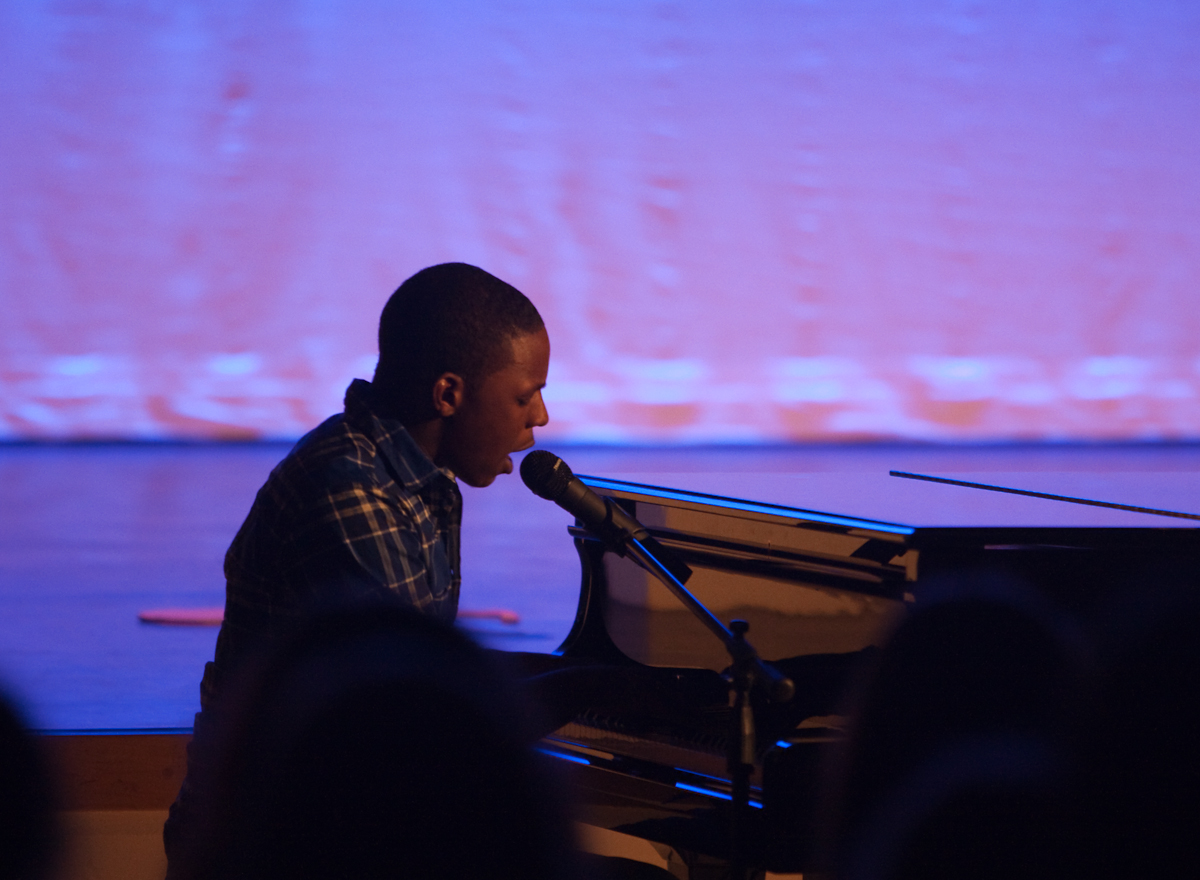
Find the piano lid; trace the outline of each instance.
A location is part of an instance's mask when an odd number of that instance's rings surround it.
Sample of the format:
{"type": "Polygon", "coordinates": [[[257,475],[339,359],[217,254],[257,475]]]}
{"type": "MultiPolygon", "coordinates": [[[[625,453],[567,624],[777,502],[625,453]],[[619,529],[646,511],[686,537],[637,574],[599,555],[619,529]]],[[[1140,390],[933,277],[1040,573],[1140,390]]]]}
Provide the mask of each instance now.
{"type": "MultiPolygon", "coordinates": [[[[852,651],[875,642],[903,600],[919,592],[924,579],[963,564],[996,566],[1076,605],[1086,601],[1101,574],[1124,572],[1157,554],[1200,553],[1200,521],[897,477],[883,471],[792,474],[701,473],[633,474],[580,478],[599,493],[637,504],[635,514],[664,545],[676,551],[695,572],[687,587],[725,622],[734,616],[752,621],[752,639],[767,660],[812,653],[852,651]]],[[[609,600],[601,615],[607,635],[627,657],[652,665],[720,667],[720,646],[687,618],[674,597],[633,564],[609,552],[594,564],[602,570],[609,600]]],[[[1040,475],[976,475],[994,481],[1075,492],[1085,488],[1096,497],[1138,501],[1164,509],[1185,507],[1179,502],[1194,489],[1200,498],[1200,474],[1153,475],[1162,492],[1139,489],[1136,474],[1110,485],[1036,481],[1040,475]]]]}
{"type": "MultiPolygon", "coordinates": [[[[601,494],[615,492],[671,506],[718,508],[735,517],[739,511],[904,535],[928,529],[1017,529],[1040,528],[1197,529],[1200,521],[988,490],[974,487],[894,477],[887,473],[837,472],[776,475],[733,473],[617,474],[602,478],[580,475],[582,480],[601,494]]],[[[1200,473],[1129,473],[1115,474],[1001,473],[957,475],[968,482],[988,483],[1190,513],[1199,505],[1200,473]]],[[[950,474],[935,474],[940,477],[957,478],[950,474]]]]}

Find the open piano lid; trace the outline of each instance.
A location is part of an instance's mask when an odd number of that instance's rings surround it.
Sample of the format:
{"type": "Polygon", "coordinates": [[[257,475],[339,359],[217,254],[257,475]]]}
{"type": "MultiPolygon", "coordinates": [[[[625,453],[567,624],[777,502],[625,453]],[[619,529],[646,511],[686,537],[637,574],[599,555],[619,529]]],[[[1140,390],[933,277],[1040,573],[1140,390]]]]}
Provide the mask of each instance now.
{"type": "Polygon", "coordinates": [[[902,478],[885,473],[850,472],[775,475],[719,473],[621,474],[605,477],[579,476],[600,494],[639,495],[666,505],[685,504],[723,508],[734,516],[738,510],[771,514],[794,519],[839,523],[854,519],[859,527],[882,527],[883,531],[980,528],[1193,528],[1200,524],[1200,473],[934,473],[930,477],[1073,497],[1089,501],[1174,511],[1196,519],[1174,517],[947,483],[902,478]]]}

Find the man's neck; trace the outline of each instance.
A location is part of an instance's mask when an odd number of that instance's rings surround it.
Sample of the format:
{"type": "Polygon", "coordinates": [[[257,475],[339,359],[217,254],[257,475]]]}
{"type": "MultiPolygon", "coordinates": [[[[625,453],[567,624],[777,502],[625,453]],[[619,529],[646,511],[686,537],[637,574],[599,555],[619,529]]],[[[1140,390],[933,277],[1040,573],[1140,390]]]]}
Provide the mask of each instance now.
{"type": "Polygon", "coordinates": [[[438,454],[440,450],[443,427],[440,418],[412,423],[403,422],[409,434],[435,465],[441,466],[438,460],[438,454]]]}
{"type": "Polygon", "coordinates": [[[435,465],[442,467],[443,463],[439,461],[444,427],[442,419],[434,415],[414,416],[413,408],[404,405],[404,397],[389,386],[373,381],[372,386],[376,413],[379,417],[400,421],[412,438],[435,465]]]}

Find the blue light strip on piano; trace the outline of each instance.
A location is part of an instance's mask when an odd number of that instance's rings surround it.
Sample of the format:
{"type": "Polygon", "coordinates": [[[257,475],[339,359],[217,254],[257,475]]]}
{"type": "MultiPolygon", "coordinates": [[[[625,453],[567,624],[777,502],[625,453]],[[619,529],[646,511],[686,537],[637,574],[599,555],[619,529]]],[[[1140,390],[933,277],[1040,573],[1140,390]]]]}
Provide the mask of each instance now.
{"type": "Polygon", "coordinates": [[[687,775],[693,778],[698,778],[708,780],[712,780],[712,782],[719,784],[728,783],[727,779],[722,777],[701,773],[697,771],[679,767],[675,767],[676,771],[687,775]]]}
{"type": "Polygon", "coordinates": [[[579,478],[592,489],[607,489],[676,500],[706,503],[718,502],[721,507],[808,521],[825,523],[901,535],[914,535],[915,529],[911,527],[821,513],[802,509],[745,501],[719,496],[665,489],[641,484],[621,482],[580,474],[579,478]]]}
{"type": "MultiPolygon", "coordinates": [[[[680,789],[707,796],[730,801],[733,799],[731,794],[726,793],[691,785],[683,782],[676,782],[675,787],[680,789]]],[[[749,805],[758,809],[762,809],[762,803],[750,799],[749,805]]]]}
{"type": "Polygon", "coordinates": [[[534,751],[538,752],[551,757],[580,764],[590,766],[591,762],[587,759],[582,757],[567,754],[542,748],[535,747],[534,751]]]}

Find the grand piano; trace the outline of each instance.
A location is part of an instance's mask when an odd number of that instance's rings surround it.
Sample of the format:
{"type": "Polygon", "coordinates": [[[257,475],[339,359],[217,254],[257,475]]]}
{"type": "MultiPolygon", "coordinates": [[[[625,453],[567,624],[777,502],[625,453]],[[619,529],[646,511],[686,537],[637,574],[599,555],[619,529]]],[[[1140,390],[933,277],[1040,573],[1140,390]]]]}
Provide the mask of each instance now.
{"type": "MultiPolygon", "coordinates": [[[[898,474],[894,472],[775,475],[699,473],[580,478],[594,491],[620,505],[693,570],[686,587],[726,625],[735,618],[749,621],[749,638],[764,660],[853,652],[882,642],[910,603],[920,600],[923,590],[957,572],[987,570],[1018,577],[1068,613],[1085,619],[1104,595],[1146,565],[1183,564],[1200,556],[1200,474],[1074,473],[898,474]]],[[[582,805],[582,827],[598,846],[615,837],[641,842],[656,863],[683,879],[720,875],[729,859],[728,818],[732,786],[726,769],[727,721],[710,707],[669,719],[588,710],[541,742],[543,751],[570,764],[582,805]]],[[[659,582],[577,524],[569,530],[582,563],[582,583],[575,622],[557,654],[622,665],[721,671],[730,663],[722,644],[659,582]]],[[[841,734],[846,720],[835,713],[804,717],[764,704],[751,795],[750,861],[768,874],[799,874],[811,868],[813,812],[822,753],[841,734]]]]}

